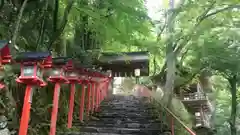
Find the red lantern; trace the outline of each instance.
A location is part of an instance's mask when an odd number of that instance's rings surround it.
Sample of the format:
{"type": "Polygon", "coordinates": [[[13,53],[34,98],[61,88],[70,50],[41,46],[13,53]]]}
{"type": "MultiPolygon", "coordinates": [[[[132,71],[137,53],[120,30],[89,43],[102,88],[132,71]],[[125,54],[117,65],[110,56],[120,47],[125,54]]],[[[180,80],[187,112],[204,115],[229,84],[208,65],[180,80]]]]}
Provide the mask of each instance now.
{"type": "Polygon", "coordinates": [[[50,75],[48,79],[51,82],[57,83],[55,82],[62,83],[68,83],[68,81],[65,75],[66,70],[66,66],[68,59],[64,57],[61,57],[57,58],[53,58],[52,67],[52,69],[50,75]]]}
{"type": "Polygon", "coordinates": [[[22,53],[17,56],[16,61],[21,63],[21,72],[20,76],[15,80],[19,83],[21,83],[29,85],[42,86],[46,86],[46,82],[43,79],[43,69],[40,64],[44,59],[50,56],[50,53],[38,52],[25,52],[27,53],[22,53]]]}
{"type": "Polygon", "coordinates": [[[54,58],[53,57],[52,62],[49,60],[44,62],[49,64],[45,64],[49,67],[53,67],[52,68],[50,75],[48,79],[49,81],[55,83],[54,93],[53,98],[53,104],[51,118],[50,130],[49,135],[55,135],[56,133],[56,125],[58,110],[58,106],[60,91],[60,84],[63,83],[68,83],[68,81],[65,76],[66,65],[67,63],[67,58],[62,57],[58,58],[54,58]],[[52,63],[51,66],[49,66],[50,64],[51,63],[52,63]]]}
{"type": "Polygon", "coordinates": [[[74,83],[79,82],[79,75],[77,69],[75,69],[73,64],[72,60],[69,60],[66,67],[66,77],[70,83],[74,83]]]}
{"type": "Polygon", "coordinates": [[[41,62],[41,66],[45,69],[48,69],[52,67],[52,56],[49,56],[45,59],[44,59],[42,63],[41,62]]]}
{"type": "Polygon", "coordinates": [[[79,111],[79,118],[80,122],[83,122],[84,111],[85,101],[85,95],[86,91],[85,88],[86,90],[85,86],[88,85],[89,81],[89,78],[87,72],[86,72],[87,70],[82,67],[78,67],[77,69],[79,72],[78,71],[79,76],[79,80],[78,83],[82,85],[81,96],[79,100],[80,104],[79,111]]]}
{"type": "Polygon", "coordinates": [[[79,80],[79,76],[77,71],[74,67],[73,62],[72,60],[69,60],[66,67],[66,78],[67,78],[69,82],[71,87],[70,90],[69,106],[68,119],[68,123],[67,127],[70,128],[72,127],[73,112],[74,106],[74,102],[75,86],[77,82],[78,84],[79,80]]]}
{"type": "MultiPolygon", "coordinates": [[[[8,64],[12,61],[11,60],[10,50],[8,46],[8,41],[6,40],[0,40],[0,72],[3,72],[3,65],[8,64]]],[[[4,84],[0,82],[0,89],[2,89],[6,86],[4,84]]],[[[2,73],[1,73],[2,75],[4,74],[2,73]]]]}
{"type": "Polygon", "coordinates": [[[47,84],[43,81],[42,74],[42,69],[40,65],[38,64],[41,62],[46,58],[50,56],[50,53],[36,52],[28,52],[24,53],[21,53],[17,56],[16,61],[21,63],[21,74],[17,80],[15,80],[19,83],[27,84],[27,86],[25,92],[24,102],[23,106],[21,119],[19,131],[19,135],[27,135],[28,125],[30,113],[33,91],[33,86],[44,86],[47,84]]]}
{"type": "Polygon", "coordinates": [[[9,46],[8,47],[9,42],[6,40],[0,40],[0,54],[1,52],[0,57],[0,64],[2,65],[3,64],[7,64],[11,62],[11,58],[9,46]]]}

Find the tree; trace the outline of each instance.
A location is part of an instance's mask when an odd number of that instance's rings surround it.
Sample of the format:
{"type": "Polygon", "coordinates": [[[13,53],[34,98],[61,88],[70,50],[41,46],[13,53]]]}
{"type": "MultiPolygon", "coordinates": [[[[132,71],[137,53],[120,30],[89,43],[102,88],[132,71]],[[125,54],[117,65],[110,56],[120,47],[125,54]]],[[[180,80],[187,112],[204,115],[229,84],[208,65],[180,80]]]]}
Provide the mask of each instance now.
{"type": "MultiPolygon", "coordinates": [[[[143,45],[140,40],[144,40],[150,35],[151,21],[147,15],[143,0],[126,0],[122,1],[102,0],[88,1],[90,0],[56,0],[52,1],[44,0],[39,1],[27,0],[18,1],[14,0],[7,1],[5,0],[0,0],[0,18],[1,22],[0,29],[0,35],[1,39],[11,39],[16,53],[24,51],[51,51],[54,56],[66,56],[75,58],[82,62],[82,64],[92,64],[93,59],[97,59],[100,52],[111,50],[108,48],[115,48],[110,51],[123,51],[129,48],[137,48],[143,45]]],[[[32,119],[30,123],[30,130],[29,134],[47,134],[48,125],[50,116],[49,109],[52,103],[52,86],[50,83],[49,86],[41,90],[36,90],[33,99],[33,106],[31,115],[32,119]]],[[[14,122],[10,124],[10,128],[14,130],[18,128],[19,116],[20,118],[24,92],[24,86],[18,86],[12,78],[18,76],[19,69],[15,69],[16,66],[10,67],[9,69],[7,75],[4,79],[8,85],[8,94],[4,94],[9,99],[13,99],[12,103],[16,102],[17,106],[13,106],[16,108],[7,109],[8,104],[10,103],[4,100],[5,112],[5,115],[14,122]]],[[[61,105],[59,124],[58,130],[65,130],[65,119],[67,112],[67,107],[68,91],[61,91],[60,103],[61,105]]],[[[68,89],[68,86],[63,85],[63,89],[68,89]]],[[[0,96],[2,102],[4,96],[0,96]]]]}

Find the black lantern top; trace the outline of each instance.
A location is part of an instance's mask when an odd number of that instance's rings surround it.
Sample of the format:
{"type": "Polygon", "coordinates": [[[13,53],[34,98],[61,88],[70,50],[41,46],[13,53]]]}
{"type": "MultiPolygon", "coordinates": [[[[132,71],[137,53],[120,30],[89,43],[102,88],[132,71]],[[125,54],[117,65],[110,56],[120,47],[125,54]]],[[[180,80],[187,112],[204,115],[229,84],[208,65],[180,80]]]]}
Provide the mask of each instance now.
{"type": "Polygon", "coordinates": [[[58,58],[53,58],[53,62],[52,62],[54,66],[62,66],[67,64],[67,62],[71,59],[67,57],[56,57],[58,58]]]}
{"type": "Polygon", "coordinates": [[[20,53],[16,56],[15,61],[18,62],[24,63],[27,62],[35,62],[42,61],[46,58],[52,55],[48,52],[22,52],[24,53],[20,53]]]}
{"type": "Polygon", "coordinates": [[[21,64],[21,73],[19,77],[18,77],[16,81],[19,83],[30,84],[32,85],[45,86],[47,85],[45,81],[43,79],[43,71],[41,65],[40,65],[42,61],[50,56],[50,53],[44,52],[24,52],[19,54],[18,54],[15,60],[17,61],[15,62],[20,62],[21,64]]]}
{"type": "Polygon", "coordinates": [[[49,81],[54,82],[68,83],[68,81],[65,74],[66,74],[66,66],[69,59],[70,58],[64,57],[58,57],[56,58],[52,58],[52,67],[49,78],[48,79],[49,81]]]}

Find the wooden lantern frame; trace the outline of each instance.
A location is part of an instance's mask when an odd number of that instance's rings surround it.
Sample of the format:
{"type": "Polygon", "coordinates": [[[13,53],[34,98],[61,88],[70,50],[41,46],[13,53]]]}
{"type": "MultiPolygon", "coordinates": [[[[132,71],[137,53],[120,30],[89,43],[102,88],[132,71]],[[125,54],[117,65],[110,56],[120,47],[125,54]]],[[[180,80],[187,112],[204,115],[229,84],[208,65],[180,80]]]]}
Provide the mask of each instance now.
{"type": "MultiPolygon", "coordinates": [[[[0,72],[4,72],[3,69],[4,71],[3,65],[11,63],[12,60],[9,47],[9,45],[8,47],[9,41],[5,40],[0,40],[0,72]]],[[[3,89],[5,86],[5,84],[0,82],[0,89],[3,89]]]]}
{"type": "Polygon", "coordinates": [[[20,76],[15,80],[19,83],[21,83],[29,85],[35,85],[40,86],[42,87],[47,85],[47,84],[43,79],[43,65],[41,65],[44,60],[50,56],[50,53],[46,52],[23,52],[25,53],[20,53],[18,57],[17,56],[16,61],[21,63],[21,71],[20,76]],[[24,72],[25,69],[24,68],[28,67],[28,66],[32,68],[33,72],[31,75],[25,75],[24,72]]]}
{"type": "Polygon", "coordinates": [[[67,64],[66,66],[67,62],[67,58],[63,57],[58,57],[60,58],[53,58],[52,66],[52,70],[50,75],[48,78],[48,81],[56,83],[56,82],[61,83],[69,83],[68,78],[67,80],[66,76],[65,72],[66,74],[67,64]],[[61,73],[58,75],[53,75],[52,72],[55,70],[59,70],[60,71],[57,71],[61,73]],[[54,62],[60,60],[61,58],[61,62],[54,62]]]}
{"type": "Polygon", "coordinates": [[[90,79],[88,78],[90,77],[88,72],[87,68],[82,67],[76,64],[75,65],[75,72],[77,72],[78,76],[78,81],[76,81],[80,84],[88,84],[90,79]]]}
{"type": "Polygon", "coordinates": [[[0,66],[2,66],[2,65],[11,63],[12,60],[9,47],[9,45],[8,47],[9,41],[5,40],[0,40],[0,66]]]}
{"type": "Polygon", "coordinates": [[[70,60],[67,62],[66,69],[66,74],[65,75],[69,82],[70,83],[74,83],[79,82],[80,78],[78,70],[75,68],[72,60],[70,60]],[[71,75],[71,74],[76,74],[72,76],[71,75]]]}
{"type": "Polygon", "coordinates": [[[43,77],[43,72],[42,67],[37,63],[39,62],[23,62],[25,63],[21,63],[21,72],[20,76],[15,80],[19,83],[28,84],[41,86],[45,86],[47,85],[45,81],[44,81],[42,77],[43,77]],[[33,69],[33,74],[29,76],[25,76],[24,73],[24,68],[28,66],[33,68],[32,71],[33,69]],[[40,76],[38,73],[39,69],[40,71],[40,76]]]}

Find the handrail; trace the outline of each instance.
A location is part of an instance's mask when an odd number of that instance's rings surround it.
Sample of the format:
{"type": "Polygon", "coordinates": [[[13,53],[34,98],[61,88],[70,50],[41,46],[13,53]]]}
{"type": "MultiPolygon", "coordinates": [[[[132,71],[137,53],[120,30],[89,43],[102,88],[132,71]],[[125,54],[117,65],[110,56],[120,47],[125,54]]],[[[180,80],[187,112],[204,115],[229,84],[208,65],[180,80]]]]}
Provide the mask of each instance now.
{"type": "MultiPolygon", "coordinates": [[[[145,97],[149,97],[151,101],[152,100],[156,101],[164,110],[170,114],[172,118],[171,121],[172,124],[171,129],[171,135],[174,135],[174,125],[173,127],[174,123],[174,119],[178,122],[179,122],[182,127],[183,125],[183,127],[186,131],[192,135],[196,135],[197,134],[184,124],[176,115],[167,108],[161,104],[161,103],[156,100],[156,98],[154,98],[154,96],[150,94],[146,94],[148,95],[145,95],[145,97]]],[[[150,90],[144,86],[142,86],[142,90],[144,91],[148,90],[146,91],[150,92],[150,90]]]]}
{"type": "Polygon", "coordinates": [[[191,134],[191,135],[195,135],[197,134],[193,131],[191,130],[193,129],[191,129],[184,124],[176,115],[167,108],[161,104],[162,103],[157,102],[161,107],[169,113],[172,117],[173,118],[178,122],[179,122],[181,126],[183,126],[184,129],[188,131],[187,132],[191,134]]]}

